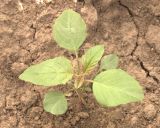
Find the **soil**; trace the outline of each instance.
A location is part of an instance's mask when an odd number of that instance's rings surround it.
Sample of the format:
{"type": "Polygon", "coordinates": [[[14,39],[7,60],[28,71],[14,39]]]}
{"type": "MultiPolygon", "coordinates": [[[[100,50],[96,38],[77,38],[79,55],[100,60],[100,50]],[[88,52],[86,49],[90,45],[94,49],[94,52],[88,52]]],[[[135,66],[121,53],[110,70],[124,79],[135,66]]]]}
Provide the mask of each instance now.
{"type": "MultiPolygon", "coordinates": [[[[80,0],[75,4],[72,0],[47,0],[42,3],[36,3],[36,0],[1,0],[0,3],[0,65],[0,128],[160,128],[160,45],[160,0],[84,0],[86,1],[80,0]],[[51,31],[52,23],[65,8],[71,8],[81,13],[88,25],[88,31],[89,35],[81,49],[81,52],[96,44],[104,44],[106,48],[105,54],[116,53],[120,58],[120,63],[119,67],[123,69],[136,78],[140,82],[144,89],[145,93],[145,97],[143,101],[139,103],[133,103],[112,108],[103,108],[97,104],[91,92],[87,92],[83,94],[87,103],[87,107],[77,105],[77,96],[70,98],[69,105],[69,110],[62,116],[54,116],[48,113],[43,110],[42,102],[44,94],[49,90],[54,90],[54,88],[45,88],[29,84],[19,80],[18,77],[28,66],[59,55],[64,55],[72,59],[72,55],[65,50],[58,47],[51,37],[51,31]]],[[[59,89],[65,89],[62,85],[59,89]]]]}

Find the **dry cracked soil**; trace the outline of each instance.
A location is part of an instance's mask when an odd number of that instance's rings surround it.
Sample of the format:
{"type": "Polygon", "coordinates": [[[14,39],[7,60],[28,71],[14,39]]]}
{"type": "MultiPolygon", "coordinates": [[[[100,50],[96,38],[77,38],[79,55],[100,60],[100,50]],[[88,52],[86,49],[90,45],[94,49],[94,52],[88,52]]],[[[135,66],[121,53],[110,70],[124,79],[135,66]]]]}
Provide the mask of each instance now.
{"type": "MultiPolygon", "coordinates": [[[[1,0],[0,3],[0,128],[160,128],[160,0],[79,0],[76,4],[71,0],[47,0],[39,4],[34,0],[1,0]],[[69,58],[73,58],[73,55],[58,47],[51,36],[52,23],[65,8],[71,8],[82,14],[88,26],[88,37],[84,44],[81,48],[81,52],[96,44],[104,44],[106,48],[105,54],[116,53],[120,58],[120,63],[119,67],[125,70],[139,81],[144,88],[145,96],[144,100],[139,103],[133,103],[112,108],[101,108],[95,101],[91,92],[85,93],[84,94],[88,107],[79,107],[77,104],[77,96],[70,98],[69,109],[65,115],[61,116],[54,116],[48,113],[43,110],[42,102],[44,94],[49,90],[54,90],[54,88],[46,88],[33,85],[19,80],[18,77],[28,66],[59,55],[64,55],[69,58]]],[[[64,90],[63,86],[58,89],[64,90]]]]}

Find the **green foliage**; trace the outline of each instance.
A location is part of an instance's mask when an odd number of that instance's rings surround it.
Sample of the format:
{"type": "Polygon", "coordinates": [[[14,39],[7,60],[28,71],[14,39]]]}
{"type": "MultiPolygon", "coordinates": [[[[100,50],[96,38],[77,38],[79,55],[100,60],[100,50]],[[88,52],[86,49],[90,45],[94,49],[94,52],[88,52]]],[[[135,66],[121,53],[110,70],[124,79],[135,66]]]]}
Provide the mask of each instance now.
{"type": "Polygon", "coordinates": [[[91,48],[82,56],[82,60],[83,70],[85,72],[89,71],[95,67],[97,65],[101,58],[104,52],[104,46],[102,45],[99,45],[95,46],[91,48]]]}
{"type": "Polygon", "coordinates": [[[105,106],[116,106],[121,104],[125,104],[130,102],[141,101],[143,98],[143,92],[141,87],[138,82],[124,71],[120,69],[112,69],[103,72],[96,76],[93,83],[93,93],[99,103],[105,106]]]}
{"type": "Polygon", "coordinates": [[[116,69],[118,66],[119,60],[118,56],[114,54],[109,54],[111,55],[107,55],[103,57],[101,61],[100,70],[105,70],[112,69],[116,69]]]}
{"type": "Polygon", "coordinates": [[[84,21],[79,14],[75,12],[72,10],[65,10],[57,19],[55,22],[55,24],[53,26],[53,36],[55,40],[58,44],[59,46],[64,48],[68,50],[74,52],[72,51],[77,51],[82,44],[86,38],[86,25],[84,21]]]}
{"type": "Polygon", "coordinates": [[[63,93],[59,92],[49,92],[45,95],[43,103],[44,107],[44,109],[48,112],[53,113],[51,114],[57,115],[64,114],[66,112],[67,108],[67,101],[63,93]]]}
{"type": "MultiPolygon", "coordinates": [[[[141,101],[144,96],[142,88],[136,80],[124,71],[120,69],[115,69],[118,65],[119,60],[117,56],[113,54],[105,56],[101,59],[104,53],[104,45],[98,45],[91,48],[80,58],[78,52],[79,48],[85,40],[86,36],[86,26],[83,20],[79,14],[70,9],[64,11],[58,18],[53,26],[53,36],[58,45],[70,51],[75,53],[76,64],[74,60],[71,64],[71,61],[64,57],[58,57],[41,62],[40,64],[34,65],[25,70],[19,77],[20,79],[37,85],[50,86],[65,84],[70,80],[70,84],[73,84],[73,88],[70,89],[76,92],[79,98],[83,104],[86,104],[85,101],[81,95],[80,91],[87,89],[87,82],[93,83],[93,93],[96,99],[101,105],[106,106],[115,106],[132,102],[141,101]],[[97,66],[100,60],[101,60],[100,68],[97,72],[99,73],[94,79],[93,81],[88,78],[91,75],[96,74],[93,69],[97,66]],[[81,90],[78,88],[85,86],[81,90]],[[99,72],[103,70],[107,71],[99,72]]],[[[56,115],[64,114],[67,109],[67,100],[62,92],[48,92],[44,98],[43,104],[46,111],[56,115]]],[[[66,96],[71,91],[66,91],[68,92],[64,92],[66,96]]]]}
{"type": "Polygon", "coordinates": [[[73,74],[72,73],[72,66],[70,60],[69,60],[64,57],[55,57],[57,58],[47,60],[40,63],[41,64],[34,65],[25,70],[19,77],[20,79],[25,81],[30,82],[37,85],[50,86],[61,84],[64,84],[71,79],[72,79],[73,74]]]}

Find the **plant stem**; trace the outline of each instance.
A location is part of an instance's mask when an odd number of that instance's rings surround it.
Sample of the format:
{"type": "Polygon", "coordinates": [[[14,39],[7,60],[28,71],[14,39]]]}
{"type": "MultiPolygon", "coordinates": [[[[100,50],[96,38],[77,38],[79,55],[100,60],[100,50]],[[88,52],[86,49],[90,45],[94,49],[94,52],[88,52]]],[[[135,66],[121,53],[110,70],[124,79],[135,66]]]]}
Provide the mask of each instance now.
{"type": "Polygon", "coordinates": [[[93,83],[95,81],[91,80],[85,80],[86,82],[93,83]]]}
{"type": "Polygon", "coordinates": [[[76,50],[75,54],[77,63],[77,69],[78,67],[77,72],[79,76],[80,71],[80,67],[78,54],[76,50]]]}
{"type": "Polygon", "coordinates": [[[86,106],[87,106],[87,104],[83,98],[79,93],[77,89],[75,89],[75,91],[77,94],[82,103],[86,106]]]}

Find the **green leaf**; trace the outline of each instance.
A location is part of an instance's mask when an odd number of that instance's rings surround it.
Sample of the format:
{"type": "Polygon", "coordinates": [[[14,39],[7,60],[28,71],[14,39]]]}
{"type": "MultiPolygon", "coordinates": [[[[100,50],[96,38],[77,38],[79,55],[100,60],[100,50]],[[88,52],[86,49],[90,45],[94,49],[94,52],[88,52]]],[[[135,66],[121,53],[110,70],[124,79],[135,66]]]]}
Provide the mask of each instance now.
{"type": "Polygon", "coordinates": [[[59,92],[49,92],[45,95],[44,99],[43,104],[45,111],[49,112],[55,115],[59,115],[64,114],[67,110],[67,101],[63,93],[59,92]]]}
{"type": "Polygon", "coordinates": [[[54,25],[53,26],[53,36],[56,42],[57,42],[59,46],[65,48],[70,51],[77,51],[82,44],[86,38],[87,34],[86,31],[86,25],[84,21],[79,14],[70,9],[68,10],[63,11],[63,12],[56,20],[54,25]]]}
{"type": "Polygon", "coordinates": [[[82,57],[82,63],[84,72],[86,72],[90,70],[96,66],[101,58],[104,52],[104,46],[102,45],[98,45],[96,46],[95,46],[89,49],[82,57]]]}
{"type": "Polygon", "coordinates": [[[118,56],[114,54],[109,54],[111,55],[104,56],[102,59],[100,67],[100,70],[105,70],[112,69],[116,69],[118,66],[119,60],[118,56]]]}
{"type": "Polygon", "coordinates": [[[33,84],[47,86],[53,86],[59,84],[64,84],[71,79],[73,75],[72,72],[72,66],[70,61],[64,57],[55,57],[57,58],[47,60],[40,63],[41,64],[34,65],[25,70],[19,77],[22,80],[33,83],[33,84]]]}
{"type": "Polygon", "coordinates": [[[134,78],[129,75],[124,71],[120,69],[112,69],[103,72],[96,76],[93,83],[93,93],[97,101],[101,104],[105,106],[115,106],[132,102],[140,101],[142,100],[144,96],[142,87],[139,84],[134,78]]]}

